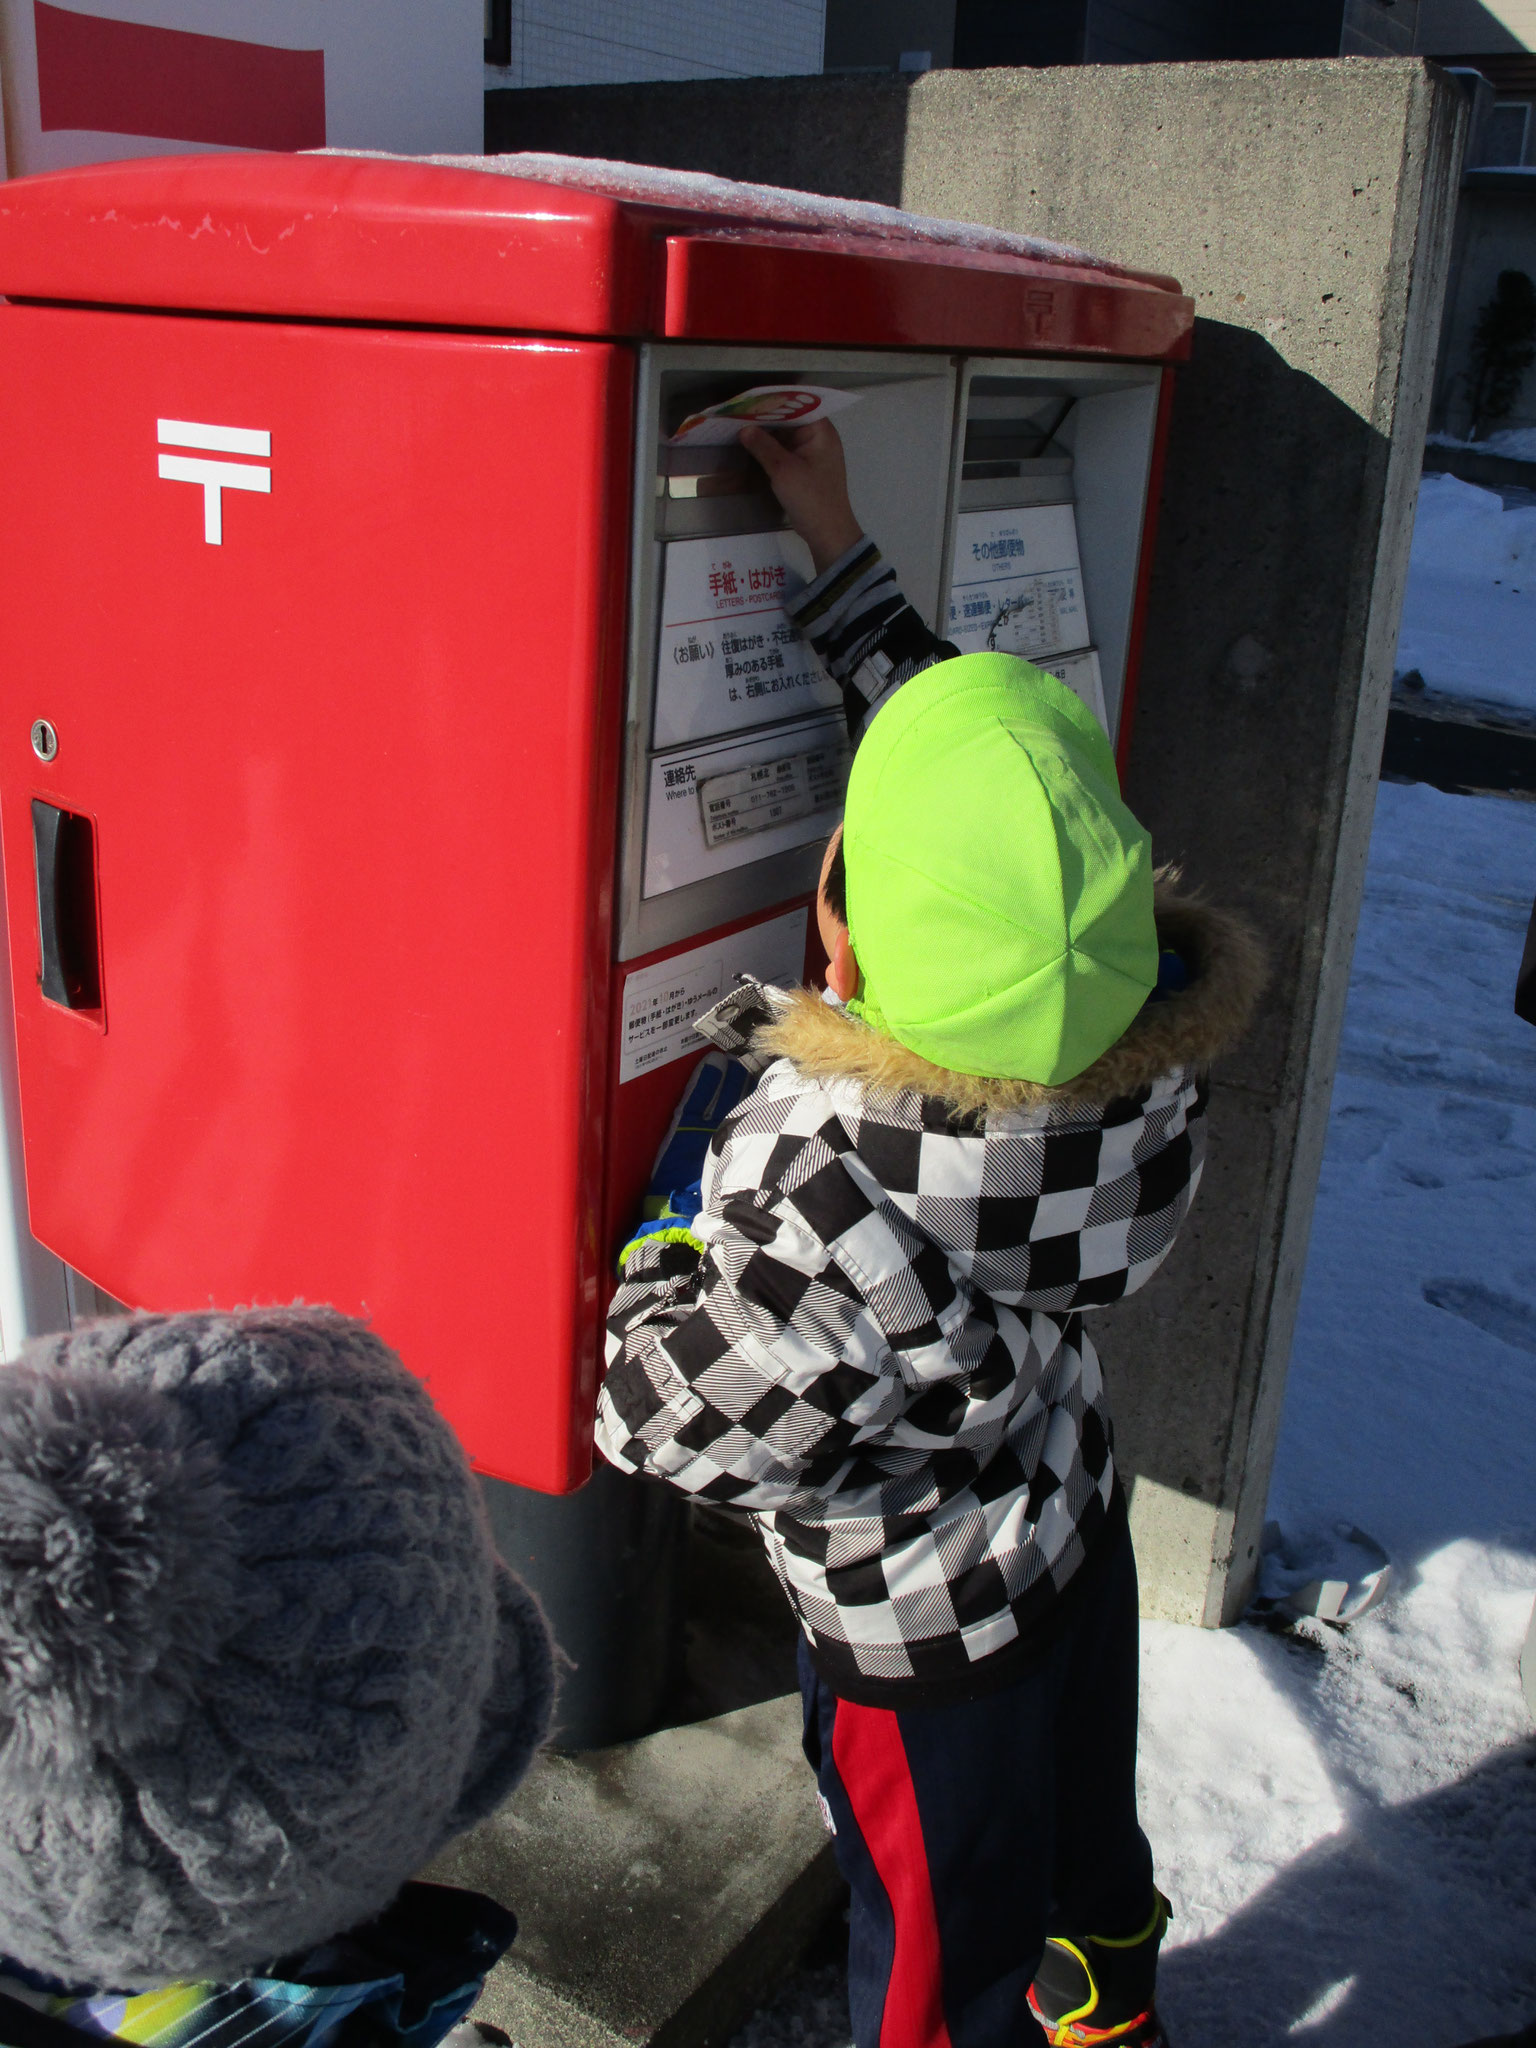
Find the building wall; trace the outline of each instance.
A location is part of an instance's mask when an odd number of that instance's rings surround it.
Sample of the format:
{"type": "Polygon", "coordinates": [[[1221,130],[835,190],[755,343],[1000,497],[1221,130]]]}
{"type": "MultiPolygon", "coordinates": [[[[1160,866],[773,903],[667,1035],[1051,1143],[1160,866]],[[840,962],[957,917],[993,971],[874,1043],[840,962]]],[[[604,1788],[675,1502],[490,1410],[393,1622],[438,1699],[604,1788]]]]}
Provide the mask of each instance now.
{"type": "Polygon", "coordinates": [[[1084,54],[1089,62],[1125,63],[1190,61],[1211,55],[1212,22],[1210,0],[1092,0],[1084,54]]]}
{"type": "Polygon", "coordinates": [[[1536,49],[1536,0],[1244,0],[1082,0],[848,0],[511,0],[511,63],[486,69],[490,88],[808,73],[899,69],[903,58],[927,51],[932,68],[1150,62],[1419,53],[1459,57],[1536,49]]]}
{"type": "Polygon", "coordinates": [[[1338,54],[1376,56],[1409,55],[1415,53],[1422,0],[1346,0],[1338,54]]]}
{"type": "MultiPolygon", "coordinates": [[[[953,63],[961,68],[1089,62],[1130,63],[1350,55],[1391,56],[1418,54],[1461,57],[1536,49],[1536,0],[1242,0],[1057,0],[944,0],[954,20],[953,63]]],[[[893,41],[879,17],[925,6],[921,0],[829,0],[829,52],[836,19],[857,22],[861,46],[872,51],[893,41]]],[[[896,56],[828,56],[829,68],[896,68],[896,56]]],[[[934,67],[946,63],[935,48],[934,67]]]]}
{"type": "Polygon", "coordinates": [[[1522,90],[1499,89],[1496,81],[1494,100],[1481,132],[1475,161],[1478,166],[1536,167],[1536,91],[1529,87],[1522,90]]]}
{"type": "MultiPolygon", "coordinates": [[[[904,60],[928,56],[929,68],[946,68],[954,62],[956,0],[827,0],[824,67],[829,72],[900,69],[904,60]]],[[[918,70],[926,67],[913,61],[907,68],[918,70]]]]}
{"type": "MultiPolygon", "coordinates": [[[[1500,271],[1522,270],[1536,282],[1536,175],[1483,169],[1467,176],[1461,194],[1451,299],[1447,312],[1433,426],[1460,438],[1469,438],[1474,424],[1471,414],[1471,343],[1480,310],[1493,296],[1500,271]]],[[[1483,434],[1509,429],[1536,428],[1536,369],[1534,365],[1526,374],[1509,415],[1482,423],[1483,434]]]]}
{"type": "Polygon", "coordinates": [[[1025,8],[1013,0],[956,0],[955,66],[970,69],[1017,65],[1042,66],[1082,62],[1085,26],[1092,0],[1034,0],[1025,8]]]}
{"type": "Polygon", "coordinates": [[[1238,7],[1229,0],[1038,0],[1027,8],[1002,0],[956,0],[956,61],[957,66],[1042,65],[1083,61],[1108,64],[1325,57],[1341,54],[1412,55],[1420,0],[1250,0],[1238,7]]]}
{"type": "Polygon", "coordinates": [[[511,0],[510,65],[486,67],[486,87],[523,87],[819,73],[822,69],[826,0],[640,0],[511,0]]]}
{"type": "Polygon", "coordinates": [[[1441,56],[1536,50],[1536,0],[1418,0],[1417,50],[1421,54],[1441,56]]]}

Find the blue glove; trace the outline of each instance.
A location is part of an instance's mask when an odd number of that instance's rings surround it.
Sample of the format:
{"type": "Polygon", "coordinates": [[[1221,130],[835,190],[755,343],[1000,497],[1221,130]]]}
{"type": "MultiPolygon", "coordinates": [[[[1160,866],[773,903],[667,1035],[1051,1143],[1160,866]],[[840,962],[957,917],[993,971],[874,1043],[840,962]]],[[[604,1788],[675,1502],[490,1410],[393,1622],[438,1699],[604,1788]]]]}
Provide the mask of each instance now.
{"type": "Polygon", "coordinates": [[[662,1146],[642,1206],[642,1220],[618,1256],[621,1273],[634,1249],[648,1238],[687,1244],[702,1253],[703,1247],[689,1227],[701,1208],[701,1180],[711,1140],[756,1081],[739,1060],[717,1051],[706,1054],[692,1074],[662,1146]]]}

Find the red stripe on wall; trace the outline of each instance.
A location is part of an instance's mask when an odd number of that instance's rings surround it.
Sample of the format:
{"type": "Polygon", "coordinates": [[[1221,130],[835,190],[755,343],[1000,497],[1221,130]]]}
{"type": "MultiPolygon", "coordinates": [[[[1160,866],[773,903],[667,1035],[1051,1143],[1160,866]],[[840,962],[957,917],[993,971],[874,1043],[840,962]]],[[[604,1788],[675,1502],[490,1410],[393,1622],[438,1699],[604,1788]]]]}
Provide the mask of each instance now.
{"type": "Polygon", "coordinates": [[[291,50],[191,32],[99,18],[34,0],[41,128],[84,130],[251,148],[295,150],[325,145],[324,50],[291,50]]]}
{"type": "Polygon", "coordinates": [[[879,2048],[951,2048],[942,2006],[942,1957],[925,1847],[915,1794],[895,1711],[861,1706],[838,1700],[833,1728],[833,1759],[876,1870],[891,1902],[895,1931],[894,1955],[882,2018],[879,2048]]]}

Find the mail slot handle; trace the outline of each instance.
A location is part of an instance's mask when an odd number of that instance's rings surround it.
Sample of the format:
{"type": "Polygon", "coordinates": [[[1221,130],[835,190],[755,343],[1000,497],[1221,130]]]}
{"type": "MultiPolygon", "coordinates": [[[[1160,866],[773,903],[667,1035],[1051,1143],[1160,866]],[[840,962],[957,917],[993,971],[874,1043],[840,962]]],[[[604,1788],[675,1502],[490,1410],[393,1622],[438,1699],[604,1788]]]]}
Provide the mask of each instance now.
{"type": "Polygon", "coordinates": [[[40,985],[44,998],[78,1012],[102,1007],[96,898],[94,829],[90,819],[33,798],[31,805],[36,876],[41,966],[40,985]]]}

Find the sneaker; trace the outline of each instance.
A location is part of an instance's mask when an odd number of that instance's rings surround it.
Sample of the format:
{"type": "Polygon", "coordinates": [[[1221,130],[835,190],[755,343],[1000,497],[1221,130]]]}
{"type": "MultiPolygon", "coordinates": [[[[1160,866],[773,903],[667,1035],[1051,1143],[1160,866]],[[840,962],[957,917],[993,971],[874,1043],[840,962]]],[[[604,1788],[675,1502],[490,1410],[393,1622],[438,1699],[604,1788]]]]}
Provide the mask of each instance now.
{"type": "Polygon", "coordinates": [[[488,2022],[465,2018],[457,2023],[438,2043],[438,2048],[516,2048],[509,2036],[500,2028],[488,2022]]]}
{"type": "Polygon", "coordinates": [[[1168,2048],[1167,2038],[1154,2008],[1149,2009],[1121,2026],[1106,2030],[1095,2027],[1091,2021],[1073,2021],[1055,2026],[1041,2018],[1046,2039],[1052,2048],[1097,2048],[1097,2044],[1113,2044],[1113,2048],[1168,2048]]]}
{"type": "Polygon", "coordinates": [[[1158,1891],[1148,1923],[1137,1933],[1125,1938],[1052,1936],[1030,1992],[1030,2007],[1053,2048],[1168,2048],[1153,2000],[1158,1952],[1171,1914],[1168,1902],[1158,1891]]]}

